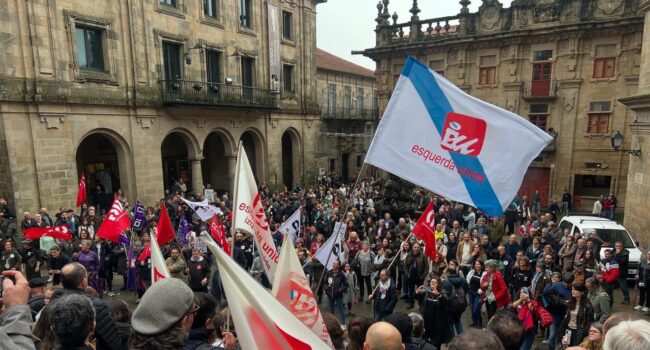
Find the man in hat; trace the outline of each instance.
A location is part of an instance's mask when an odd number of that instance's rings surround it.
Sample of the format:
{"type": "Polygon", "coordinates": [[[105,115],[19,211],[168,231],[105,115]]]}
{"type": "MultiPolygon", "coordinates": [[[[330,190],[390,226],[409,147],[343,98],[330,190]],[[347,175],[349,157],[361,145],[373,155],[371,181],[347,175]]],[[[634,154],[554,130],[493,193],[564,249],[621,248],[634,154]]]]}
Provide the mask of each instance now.
{"type": "Polygon", "coordinates": [[[48,279],[44,278],[36,278],[29,280],[30,294],[30,299],[28,300],[28,304],[30,308],[32,316],[34,320],[36,316],[46,304],[45,303],[45,291],[48,283],[48,279]]]}
{"type": "Polygon", "coordinates": [[[31,239],[26,239],[21,242],[22,246],[21,252],[22,263],[23,267],[22,268],[25,273],[25,277],[29,280],[34,278],[41,277],[40,271],[40,267],[44,259],[40,251],[33,248],[33,243],[31,239]]]}
{"type": "Polygon", "coordinates": [[[573,263],[573,271],[572,273],[574,277],[574,279],[573,283],[577,285],[578,284],[584,284],[585,280],[588,276],[585,275],[584,269],[584,265],[583,261],[579,260],[573,263]]]}
{"type": "Polygon", "coordinates": [[[152,285],[143,296],[133,314],[131,322],[132,327],[130,339],[130,349],[184,349],[186,340],[193,323],[198,308],[193,301],[193,292],[183,281],[173,278],[165,278],[152,285]]]}

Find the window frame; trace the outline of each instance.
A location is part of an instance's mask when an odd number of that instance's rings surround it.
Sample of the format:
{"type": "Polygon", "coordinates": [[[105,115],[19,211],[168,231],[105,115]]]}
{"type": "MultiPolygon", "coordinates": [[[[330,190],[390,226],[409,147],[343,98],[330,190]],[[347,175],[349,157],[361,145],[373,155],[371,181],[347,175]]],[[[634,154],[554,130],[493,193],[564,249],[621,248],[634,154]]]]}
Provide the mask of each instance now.
{"type": "Polygon", "coordinates": [[[598,57],[594,58],[593,70],[592,74],[592,78],[597,79],[606,79],[613,78],[616,74],[616,56],[610,56],[608,57],[598,57]],[[612,66],[611,68],[611,72],[608,72],[608,62],[611,62],[612,66]],[[603,66],[598,69],[599,64],[603,66]]]}
{"type": "Polygon", "coordinates": [[[223,51],[215,49],[210,48],[206,48],[205,53],[205,62],[206,78],[206,82],[210,84],[221,84],[223,81],[224,73],[222,67],[222,59],[223,51]],[[214,66],[214,60],[216,57],[216,65],[217,77],[216,81],[210,79],[215,77],[213,77],[214,69],[210,68],[214,66]],[[209,56],[213,56],[212,58],[209,56]]]}
{"type": "Polygon", "coordinates": [[[332,116],[335,115],[337,106],[337,91],[338,89],[337,84],[332,83],[328,83],[328,115],[332,116]]]}
{"type": "Polygon", "coordinates": [[[214,20],[218,20],[220,15],[219,6],[219,0],[202,0],[202,11],[204,18],[208,18],[214,20]],[[207,13],[208,7],[206,6],[209,2],[210,3],[213,10],[213,14],[211,14],[207,13]]]}
{"type": "Polygon", "coordinates": [[[588,110],[587,127],[586,132],[589,134],[606,134],[610,132],[610,128],[611,118],[613,114],[613,107],[611,101],[605,100],[601,101],[590,101],[588,106],[588,110]],[[602,106],[607,106],[609,109],[603,109],[602,106]],[[600,129],[604,124],[605,130],[600,129]],[[592,125],[595,125],[595,129],[596,130],[592,129],[592,125]]]}
{"type": "Polygon", "coordinates": [[[105,29],[95,27],[82,24],[75,24],[74,32],[75,36],[76,52],[77,66],[81,72],[97,72],[104,73],[107,71],[106,66],[106,54],[104,42],[106,37],[105,29]],[[79,45],[79,30],[83,31],[84,52],[85,56],[85,61],[88,62],[89,51],[93,49],[88,48],[88,38],[86,33],[91,31],[95,33],[99,42],[99,49],[100,53],[97,57],[101,57],[101,67],[82,67],[80,54],[82,49],[79,45]]]}
{"type": "Polygon", "coordinates": [[[177,0],[157,0],[157,1],[159,4],[175,8],[178,8],[178,4],[177,0]]]}
{"type": "Polygon", "coordinates": [[[162,59],[162,76],[163,80],[169,81],[176,80],[183,80],[184,73],[183,70],[183,60],[182,56],[184,44],[180,43],[163,39],[161,43],[162,59]],[[171,47],[169,46],[174,46],[178,48],[178,73],[177,77],[167,77],[168,72],[172,72],[167,69],[171,68],[172,65],[166,64],[168,55],[167,56],[166,47],[171,47]]]}
{"type": "Polygon", "coordinates": [[[255,87],[256,82],[256,78],[255,63],[256,59],[255,57],[242,55],[240,59],[240,80],[241,86],[251,88],[255,87]],[[245,76],[244,65],[245,61],[250,63],[250,85],[244,85],[245,76]]]}
{"type": "Polygon", "coordinates": [[[496,54],[489,55],[483,55],[479,56],[479,69],[478,86],[491,86],[496,85],[497,67],[497,60],[498,58],[496,54]],[[494,57],[494,60],[493,64],[483,64],[482,59],[484,57],[494,57]]]}
{"type": "Polygon", "coordinates": [[[286,94],[292,95],[296,93],[295,82],[295,65],[286,63],[282,63],[282,92],[286,94]],[[290,76],[288,80],[286,75],[288,70],[290,72],[290,76]],[[287,83],[291,84],[290,85],[290,89],[287,89],[287,83]]]}
{"type": "Polygon", "coordinates": [[[64,11],[65,20],[68,45],[68,53],[73,65],[69,71],[71,81],[100,83],[112,85],[119,85],[115,64],[116,40],[109,38],[108,33],[113,30],[113,24],[112,19],[87,16],[69,11],[64,11]],[[95,70],[81,69],[78,54],[76,31],[77,26],[99,30],[101,33],[101,40],[104,70],[95,70]]]}
{"type": "Polygon", "coordinates": [[[243,29],[249,30],[253,30],[253,23],[252,18],[253,20],[253,0],[239,0],[239,27],[243,29]]]}
{"type": "Polygon", "coordinates": [[[281,10],[282,26],[282,39],[288,41],[294,41],[294,23],[293,12],[283,9],[281,10]],[[285,21],[285,14],[289,15],[289,20],[290,22],[288,28],[288,36],[285,36],[287,28],[285,21]]]}

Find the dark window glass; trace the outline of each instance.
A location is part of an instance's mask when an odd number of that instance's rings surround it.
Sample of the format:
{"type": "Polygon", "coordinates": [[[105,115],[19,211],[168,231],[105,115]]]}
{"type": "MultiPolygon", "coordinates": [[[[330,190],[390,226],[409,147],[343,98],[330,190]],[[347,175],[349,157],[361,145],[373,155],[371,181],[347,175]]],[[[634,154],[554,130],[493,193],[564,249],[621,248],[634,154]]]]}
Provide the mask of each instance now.
{"type": "Polygon", "coordinates": [[[343,111],[345,115],[345,116],[349,116],[351,108],[351,89],[349,86],[345,86],[344,89],[343,111]]]}
{"type": "Polygon", "coordinates": [[[251,87],[253,86],[254,77],[253,72],[254,59],[249,57],[242,57],[241,62],[241,70],[242,86],[251,87]]]}
{"type": "Polygon", "coordinates": [[[242,27],[251,28],[252,19],[251,16],[251,0],[240,0],[240,24],[242,27]]]}
{"type": "Polygon", "coordinates": [[[176,7],[176,0],[159,0],[160,4],[161,3],[169,6],[176,7]]]}
{"type": "Polygon", "coordinates": [[[283,27],[282,28],[282,34],[284,39],[292,40],[292,35],[293,15],[292,13],[287,11],[283,11],[282,14],[283,27]]]}
{"type": "Polygon", "coordinates": [[[532,104],[530,107],[531,114],[532,113],[541,113],[545,114],[548,113],[548,104],[532,104]]]}
{"type": "Polygon", "coordinates": [[[203,5],[204,15],[210,17],[216,18],[217,16],[217,0],[203,0],[203,5]]]}
{"type": "Polygon", "coordinates": [[[164,80],[175,80],[181,78],[181,69],[180,54],[181,50],[180,45],[171,43],[163,43],[163,53],[164,75],[164,80]]]}
{"type": "Polygon", "coordinates": [[[220,63],[221,53],[217,51],[207,50],[206,53],[206,62],[207,78],[207,82],[212,83],[219,83],[221,80],[220,63]]]}
{"type": "Polygon", "coordinates": [[[336,109],[337,97],[337,86],[334,84],[329,84],[328,91],[328,114],[330,115],[334,115],[336,109]]]}
{"type": "Polygon", "coordinates": [[[98,29],[82,27],[76,27],[77,57],[78,55],[79,67],[82,69],[91,70],[104,71],[104,54],[102,44],[102,31],[98,29]]]}
{"type": "Polygon", "coordinates": [[[553,55],[553,50],[542,50],[538,51],[535,51],[534,54],[534,61],[546,61],[551,59],[553,55]]]}
{"type": "Polygon", "coordinates": [[[294,85],[293,81],[294,73],[294,67],[290,65],[283,65],[283,83],[284,91],[287,92],[294,92],[294,85]]]}

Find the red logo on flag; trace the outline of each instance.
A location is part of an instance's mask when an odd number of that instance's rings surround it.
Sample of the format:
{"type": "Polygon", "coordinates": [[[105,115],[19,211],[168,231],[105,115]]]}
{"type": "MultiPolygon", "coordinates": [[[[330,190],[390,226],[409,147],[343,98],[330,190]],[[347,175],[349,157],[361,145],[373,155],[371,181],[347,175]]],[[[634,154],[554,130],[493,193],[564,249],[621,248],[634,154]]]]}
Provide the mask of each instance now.
{"type": "Polygon", "coordinates": [[[486,133],[487,125],[484,120],[469,116],[451,112],[447,114],[440,144],[442,149],[452,152],[472,156],[477,156],[481,153],[486,133]]]}

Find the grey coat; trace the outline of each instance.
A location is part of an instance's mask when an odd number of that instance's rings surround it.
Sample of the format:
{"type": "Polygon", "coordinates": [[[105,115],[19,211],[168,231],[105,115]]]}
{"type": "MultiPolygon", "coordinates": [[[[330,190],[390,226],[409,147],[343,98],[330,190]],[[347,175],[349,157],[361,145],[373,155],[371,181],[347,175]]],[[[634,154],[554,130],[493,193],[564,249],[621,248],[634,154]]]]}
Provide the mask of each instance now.
{"type": "Polygon", "coordinates": [[[32,318],[30,309],[28,305],[14,305],[9,308],[0,315],[0,343],[4,349],[31,350],[35,349],[34,341],[32,339],[31,324],[32,326],[32,318]]]}
{"type": "Polygon", "coordinates": [[[594,313],[594,321],[603,324],[608,317],[611,313],[610,300],[609,295],[599,287],[597,291],[593,293],[589,293],[588,297],[592,305],[594,313]]]}

